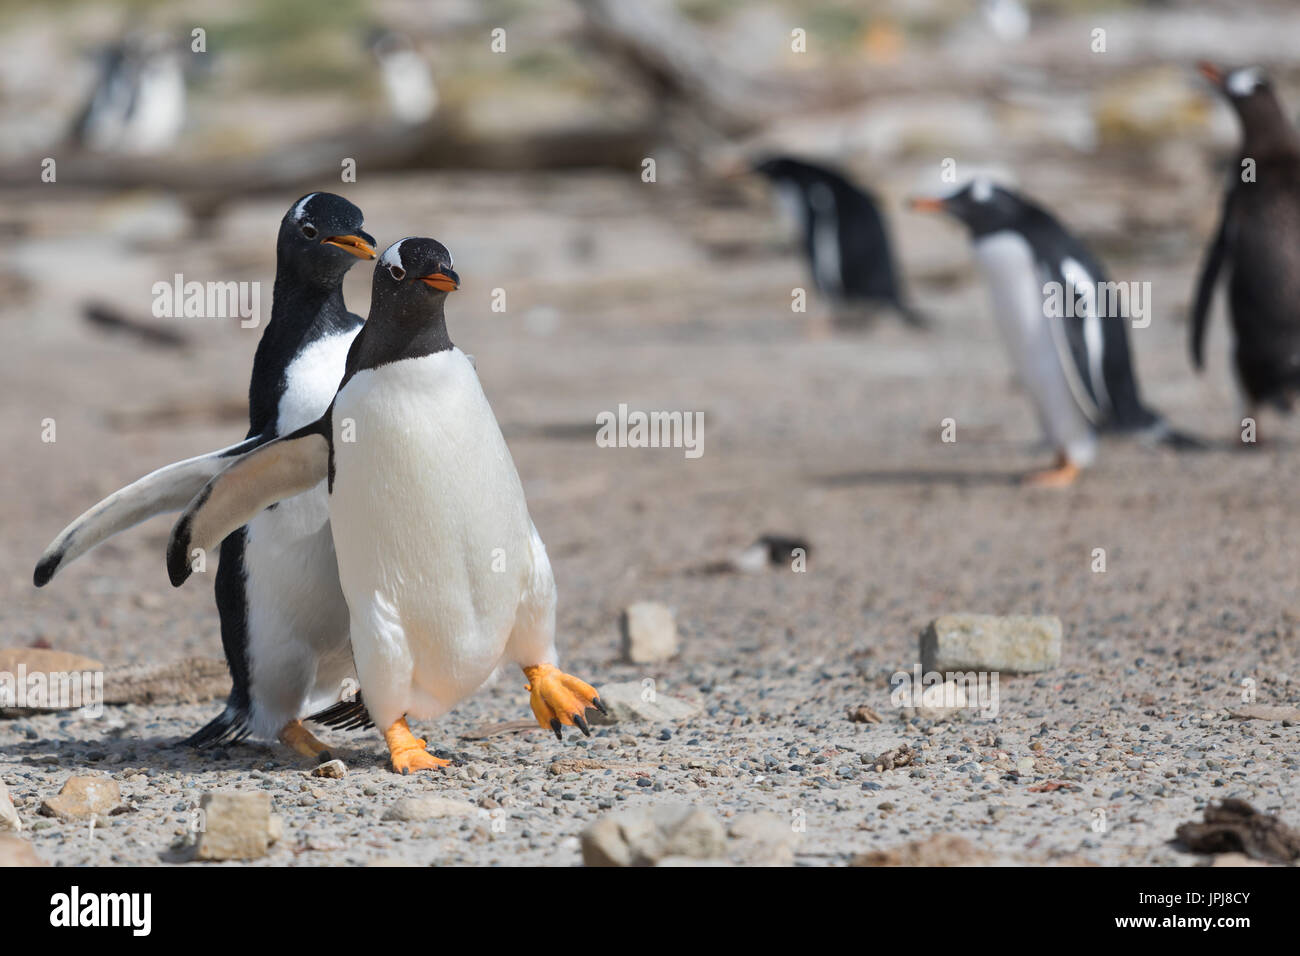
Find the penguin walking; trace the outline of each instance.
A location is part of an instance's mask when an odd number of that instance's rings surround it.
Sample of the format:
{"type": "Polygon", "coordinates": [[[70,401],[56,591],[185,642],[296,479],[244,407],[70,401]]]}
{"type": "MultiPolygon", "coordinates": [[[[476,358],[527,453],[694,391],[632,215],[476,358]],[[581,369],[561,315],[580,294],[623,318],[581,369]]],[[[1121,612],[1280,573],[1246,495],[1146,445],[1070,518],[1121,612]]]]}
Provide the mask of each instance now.
{"type": "Polygon", "coordinates": [[[1045,435],[1056,452],[1055,467],[1026,476],[1027,484],[1065,486],[1096,459],[1097,431],[1136,432],[1181,448],[1195,442],[1171,430],[1162,418],[1142,403],[1127,339],[1128,302],[1121,298],[1117,308],[1110,308],[1110,296],[1103,294],[1104,270],[1086,247],[1041,206],[984,178],[977,178],[946,198],[914,198],[910,204],[916,210],[944,212],[962,222],[970,232],[976,258],[990,291],[995,317],[1019,377],[1032,399],[1045,435]]]}
{"type": "Polygon", "coordinates": [[[449,251],[431,238],[406,238],[389,247],[375,266],[370,316],[349,351],[346,372],[329,409],[318,420],[253,451],[213,479],[193,501],[173,528],[167,555],[170,578],[177,587],[191,574],[191,554],[207,549],[263,509],[326,482],[339,577],[349,610],[352,642],[362,693],[374,721],[383,729],[393,769],[403,773],[446,765],[411,734],[406,717],[436,719],[478,688],[502,661],[516,662],[527,677],[534,717],[560,737],[562,724],[574,725],[589,734],[584,711],[604,708],[594,688],[556,668],[555,583],[544,546],[530,518],[517,471],[471,362],[448,337],[444,311],[446,295],[460,285],[449,251]]]}
{"type": "Polygon", "coordinates": [[[184,124],[186,103],[185,77],[179,50],[171,38],[163,34],[132,33],[104,51],[95,89],[75,125],[74,139],[88,150],[123,154],[146,155],[164,151],[174,144],[184,124]]]}
{"type": "Polygon", "coordinates": [[[892,308],[910,325],[923,328],[926,320],[904,300],[884,220],[873,197],[833,169],[786,157],[771,157],[755,163],[752,169],[772,182],[781,205],[793,216],[802,235],[805,251],[816,287],[840,312],[838,324],[849,326],[862,324],[861,308],[882,303],[892,308]]]}
{"type": "Polygon", "coordinates": [[[1251,416],[1258,405],[1267,403],[1289,412],[1300,384],[1300,138],[1285,114],[1272,85],[1260,69],[1248,67],[1227,72],[1203,62],[1199,70],[1218,87],[1237,113],[1242,131],[1241,156],[1224,199],[1218,230],[1206,253],[1196,289],[1190,335],[1193,365],[1200,371],[1204,362],[1204,338],[1213,294],[1220,272],[1227,268],[1237,376],[1251,416]]]}
{"type": "MultiPolygon", "coordinates": [[[[234,684],[225,710],[185,742],[202,747],[243,739],[276,737],[305,756],[328,760],[327,748],[301,722],[306,717],[331,726],[355,727],[369,722],[361,700],[339,700],[356,680],[348,634],[348,613],[340,585],[329,526],[326,490],[324,485],[257,515],[222,541],[215,586],[223,646],[234,684]]],[[[315,420],[330,404],[344,370],[346,354],[363,321],[345,308],[340,284],[354,262],[375,257],[374,239],[363,230],[362,211],[341,196],[317,191],[298,200],[283,217],[277,239],[277,264],[271,316],[257,347],[249,390],[249,428],[245,442],[157,470],[98,503],[67,527],[46,550],[35,569],[35,586],[43,586],[64,566],[109,537],[154,515],[182,509],[211,478],[252,450],[315,420]]]]}

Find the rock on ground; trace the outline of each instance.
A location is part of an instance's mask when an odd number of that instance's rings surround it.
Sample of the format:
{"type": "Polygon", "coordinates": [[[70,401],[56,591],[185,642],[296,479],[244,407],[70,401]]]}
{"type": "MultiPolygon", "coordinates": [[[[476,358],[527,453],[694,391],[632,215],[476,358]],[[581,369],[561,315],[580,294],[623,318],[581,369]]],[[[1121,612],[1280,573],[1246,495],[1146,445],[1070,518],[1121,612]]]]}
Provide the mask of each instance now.
{"type": "Polygon", "coordinates": [[[273,827],[271,812],[272,801],[270,793],[255,791],[219,791],[203,794],[200,800],[201,828],[191,857],[196,860],[250,860],[265,856],[272,841],[273,827]]]}
{"type": "Polygon", "coordinates": [[[104,816],[121,804],[121,793],[117,781],[107,776],[73,776],[66,781],[58,795],[47,799],[41,805],[41,813],[64,821],[85,819],[94,816],[104,816]]]}
{"type": "Polygon", "coordinates": [[[468,816],[477,812],[478,807],[467,802],[448,798],[447,797],[403,797],[394,802],[384,813],[382,819],[388,821],[416,822],[443,818],[468,816]]]}
{"type": "Polygon", "coordinates": [[[923,840],[912,841],[897,847],[863,853],[854,858],[851,865],[865,867],[915,866],[926,867],[943,867],[977,865],[988,862],[990,856],[963,837],[950,834],[937,834],[923,840]]]}
{"type": "Polygon", "coordinates": [[[30,843],[21,837],[5,833],[0,833],[0,867],[22,867],[43,866],[48,865],[38,855],[30,843]]]}
{"type": "Polygon", "coordinates": [[[659,602],[637,602],[625,608],[620,619],[622,643],[622,653],[625,660],[632,663],[654,663],[669,660],[677,654],[679,642],[677,627],[672,610],[659,602]]]}
{"type": "Polygon", "coordinates": [[[606,705],[608,716],[604,717],[588,712],[594,722],[641,722],[662,723],[683,720],[698,714],[702,708],[697,704],[667,695],[655,686],[636,681],[601,685],[599,698],[606,705]]]}
{"type": "Polygon", "coordinates": [[[0,779],[0,831],[6,831],[17,832],[21,830],[21,822],[12,800],[3,781],[0,779]]]}
{"type": "Polygon", "coordinates": [[[685,857],[695,860],[709,860],[723,857],[726,847],[726,835],[721,823],[711,812],[686,805],[663,805],[653,808],[623,811],[604,816],[584,829],[581,835],[583,862],[589,866],[652,866],[667,858],[685,857]]]}
{"type": "Polygon", "coordinates": [[[926,672],[983,671],[1010,673],[1028,673],[1048,670],[1058,664],[1061,656],[1062,626],[1059,618],[1052,616],[997,616],[970,614],[952,614],[935,619],[922,632],[920,638],[920,655],[922,667],[926,672]]]}

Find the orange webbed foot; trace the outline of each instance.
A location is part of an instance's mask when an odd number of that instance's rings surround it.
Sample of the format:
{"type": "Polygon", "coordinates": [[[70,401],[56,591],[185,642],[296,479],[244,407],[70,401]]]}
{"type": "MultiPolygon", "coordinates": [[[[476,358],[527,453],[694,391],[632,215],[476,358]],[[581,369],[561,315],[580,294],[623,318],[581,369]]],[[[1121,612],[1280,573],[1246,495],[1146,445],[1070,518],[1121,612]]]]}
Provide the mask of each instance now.
{"type": "Polygon", "coordinates": [[[1053,468],[1030,473],[1024,477],[1023,482],[1026,486],[1037,487],[1064,487],[1073,483],[1081,473],[1081,469],[1066,457],[1060,456],[1053,468]]]}
{"type": "Polygon", "coordinates": [[[576,725],[586,736],[591,736],[585,717],[587,708],[594,708],[602,713],[607,711],[596,690],[584,681],[563,672],[551,664],[539,664],[523,668],[529,683],[526,687],[531,693],[530,703],[535,716],[542,727],[551,729],[562,740],[561,725],[576,725]]]}
{"type": "Polygon", "coordinates": [[[396,772],[406,775],[413,770],[438,769],[449,765],[451,761],[431,755],[425,750],[426,740],[413,737],[405,718],[399,718],[385,733],[385,739],[389,747],[391,765],[396,772]]]}

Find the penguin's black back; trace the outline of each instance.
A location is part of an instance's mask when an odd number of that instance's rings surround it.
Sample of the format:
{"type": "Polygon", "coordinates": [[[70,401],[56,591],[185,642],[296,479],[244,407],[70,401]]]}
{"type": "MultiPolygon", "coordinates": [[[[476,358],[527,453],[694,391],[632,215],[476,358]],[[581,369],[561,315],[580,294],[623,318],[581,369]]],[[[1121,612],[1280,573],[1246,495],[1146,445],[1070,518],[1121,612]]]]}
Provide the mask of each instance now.
{"type": "Polygon", "coordinates": [[[1226,221],[1230,261],[1229,298],[1236,337],[1236,363],[1242,387],[1253,401],[1273,401],[1289,407],[1294,392],[1300,391],[1300,159],[1290,158],[1257,165],[1257,182],[1236,184],[1226,221]]]}
{"type": "Polygon", "coordinates": [[[879,301],[895,306],[910,320],[918,319],[904,303],[885,222],[876,200],[868,191],[856,185],[832,168],[786,157],[769,158],[755,166],[756,170],[776,182],[798,186],[803,206],[804,250],[822,293],[838,300],[850,302],[879,301]],[[816,265],[816,230],[830,214],[835,216],[839,255],[839,287],[826,287],[816,265]]]}
{"type": "MultiPolygon", "coordinates": [[[[1081,379],[1095,405],[1104,409],[1099,428],[1122,432],[1148,428],[1160,421],[1160,416],[1145,406],[1141,399],[1128,338],[1129,315],[1101,314],[1100,319],[1103,346],[1102,357],[1102,377],[1106,393],[1105,401],[1099,396],[1087,371],[1089,367],[1088,350],[1082,319],[1065,317],[1061,320],[1070,351],[1081,379]]],[[[1022,234],[1034,252],[1036,262],[1049,281],[1057,283],[1069,294],[1072,285],[1062,270],[1067,259],[1079,263],[1095,284],[1110,281],[1105,269],[1084,243],[1070,232],[1047,210],[1027,199],[1018,197],[1024,208],[1011,227],[1022,234]]]]}

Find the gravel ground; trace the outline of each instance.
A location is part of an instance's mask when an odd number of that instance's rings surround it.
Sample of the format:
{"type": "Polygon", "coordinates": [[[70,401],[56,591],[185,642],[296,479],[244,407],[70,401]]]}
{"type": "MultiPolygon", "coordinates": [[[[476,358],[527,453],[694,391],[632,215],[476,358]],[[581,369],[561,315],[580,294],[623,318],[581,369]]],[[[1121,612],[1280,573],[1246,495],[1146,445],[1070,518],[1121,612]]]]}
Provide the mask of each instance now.
{"type": "MultiPolygon", "coordinates": [[[[416,727],[456,767],[404,779],[388,771],[378,733],[325,734],[350,773],[323,780],[283,747],[246,744],[198,756],[175,746],[220,705],[109,708],[98,721],[54,715],[0,721],[0,770],[40,856],[55,864],[168,863],[200,793],[220,788],[268,789],[286,832],[261,864],[416,863],[578,864],[580,831],[607,810],[689,802],[728,818],[758,808],[805,822],[794,860],[827,865],[938,833],[963,834],[998,862],[1193,865],[1205,859],[1170,847],[1174,829],[1212,800],[1237,795],[1294,823],[1300,727],[1227,717],[1251,677],[1261,703],[1300,702],[1293,535],[1294,425],[1265,419],[1261,446],[1241,447],[1220,326],[1211,375],[1197,380],[1186,363],[1184,315],[1206,222],[1177,222],[1173,244],[1130,243],[1120,274],[1154,282],[1157,319],[1132,337],[1148,398],[1177,424],[1211,439],[1211,449],[1192,455],[1108,441],[1096,468],[1069,490],[1020,489],[1014,476],[1046,462],[1028,406],[1015,390],[958,232],[897,213],[904,263],[937,331],[919,336],[885,323],[865,337],[827,337],[822,314],[790,315],[790,289],[806,281],[761,206],[713,205],[687,190],[655,193],[603,176],[370,180],[351,192],[380,241],[430,230],[453,249],[467,288],[449,307],[452,338],[472,354],[508,439],[557,577],[564,667],[596,684],[654,678],[660,691],[700,702],[699,716],[673,725],[622,724],[559,743],[540,730],[476,741],[461,737],[480,725],[528,716],[522,676],[507,674],[438,722],[416,727]],[[889,701],[889,675],[914,666],[919,628],[952,611],[1057,614],[1065,624],[1063,662],[1049,674],[1001,679],[998,717],[906,722],[889,701]],[[595,447],[595,413],[618,406],[705,412],[705,453],[595,447]],[[679,658],[654,666],[619,663],[618,612],[642,598],[672,605],[683,636],[679,658]],[[96,828],[39,817],[38,807],[71,773],[112,773],[133,809],[96,828]],[[779,568],[757,575],[692,573],[769,531],[802,534],[814,548],[805,574],[779,568]],[[483,814],[413,824],[380,820],[398,796],[428,793],[474,802],[483,814]],[[874,756],[905,743],[920,751],[920,765],[876,772],[874,756]],[[883,715],[878,724],[850,723],[845,710],[865,704],[883,715]],[[553,761],[579,756],[603,766],[552,774],[553,761]],[[490,312],[491,288],[508,289],[508,312],[490,312]],[[940,442],[940,421],[955,418],[958,441],[940,442]],[[1106,549],[1107,571],[1092,572],[1093,548],[1106,549]],[[747,238],[743,256],[722,239],[747,238]]],[[[204,410],[241,394],[257,334],[195,319],[189,351],[156,350],[87,330],[75,305],[90,294],[147,312],[149,284],[178,270],[264,280],[280,201],[243,205],[202,241],[169,234],[174,210],[142,199],[107,207],[67,193],[19,254],[29,286],[0,310],[0,436],[10,453],[0,477],[0,645],[49,644],[114,664],[220,654],[216,614],[200,581],[173,593],[161,561],[168,520],[154,520],[92,553],[39,592],[29,582],[34,558],[65,522],[98,497],[152,467],[238,438],[239,422],[204,410]],[[83,223],[126,240],[102,247],[83,237],[83,223]],[[58,441],[40,442],[42,419],[57,420],[58,441]]],[[[1152,200],[1195,209],[1196,181],[1148,185],[1152,200]]],[[[353,309],[364,309],[368,279],[358,268],[346,287],[353,309]]]]}

